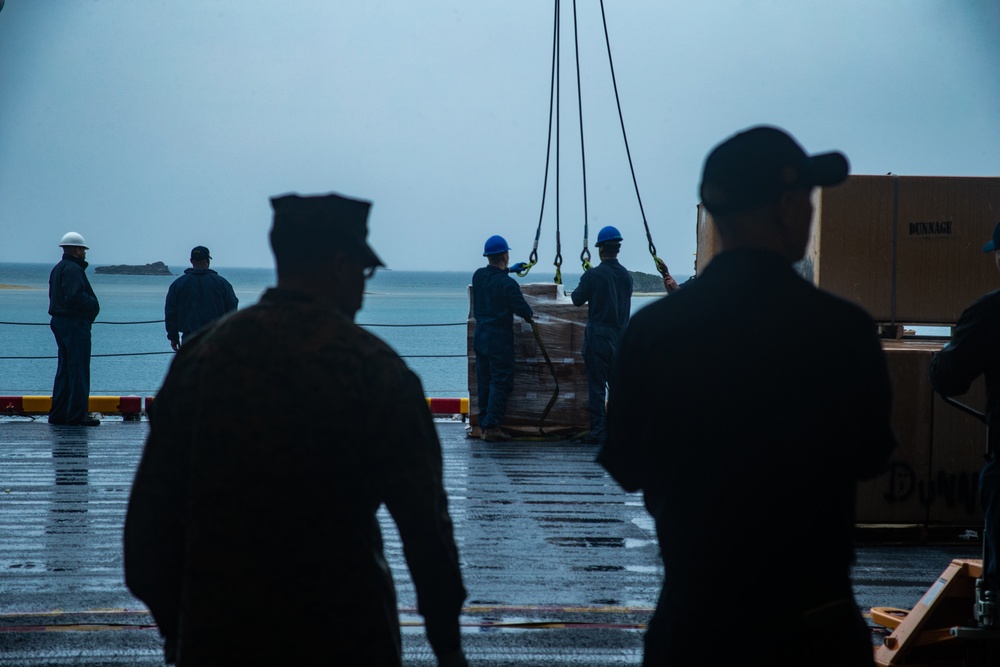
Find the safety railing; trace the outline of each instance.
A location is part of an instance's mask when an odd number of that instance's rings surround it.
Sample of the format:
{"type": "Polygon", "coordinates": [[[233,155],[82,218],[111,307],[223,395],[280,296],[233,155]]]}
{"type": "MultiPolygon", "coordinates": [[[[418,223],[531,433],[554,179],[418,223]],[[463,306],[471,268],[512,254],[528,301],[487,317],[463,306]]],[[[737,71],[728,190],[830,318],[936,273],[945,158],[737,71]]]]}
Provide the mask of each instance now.
{"type": "MultiPolygon", "coordinates": [[[[121,396],[91,396],[90,412],[120,414],[127,419],[145,412],[146,404],[153,400],[149,395],[144,403],[136,394],[155,394],[156,389],[138,389],[112,390],[100,388],[91,388],[95,392],[101,394],[115,393],[121,396]]],[[[34,415],[47,413],[51,402],[51,396],[39,395],[48,389],[25,388],[22,396],[0,396],[0,415],[34,415]]],[[[460,396],[468,392],[466,387],[461,388],[424,390],[428,394],[450,394],[458,398],[427,397],[428,405],[434,415],[461,415],[463,422],[468,413],[468,399],[460,396]]],[[[415,328],[438,327],[467,327],[467,322],[459,322],[402,324],[398,323],[357,323],[364,328],[415,328]]],[[[92,359],[171,355],[176,353],[172,350],[154,351],[101,353],[91,354],[92,359]]],[[[402,359],[465,359],[467,354],[399,354],[402,359]]],[[[57,354],[40,355],[0,355],[0,362],[22,360],[58,360],[57,354]]],[[[118,321],[97,320],[93,324],[110,326],[164,324],[164,320],[118,321]]],[[[32,322],[0,321],[0,326],[23,327],[49,327],[49,322],[32,322]]]]}

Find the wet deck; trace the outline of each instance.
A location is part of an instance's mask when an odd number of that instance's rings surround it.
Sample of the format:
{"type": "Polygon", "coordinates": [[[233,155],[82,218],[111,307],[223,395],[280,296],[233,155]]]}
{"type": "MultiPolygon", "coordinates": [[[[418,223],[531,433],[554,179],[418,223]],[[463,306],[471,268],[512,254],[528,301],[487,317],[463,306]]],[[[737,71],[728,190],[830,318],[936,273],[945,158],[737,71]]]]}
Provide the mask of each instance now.
{"type": "MultiPolygon", "coordinates": [[[[440,421],[438,428],[444,450],[446,479],[469,598],[463,615],[465,651],[476,666],[640,664],[643,626],[650,615],[659,588],[660,568],[653,527],[637,495],[624,494],[593,461],[594,447],[563,442],[487,443],[465,439],[463,424],[440,421]]],[[[149,423],[108,421],[98,428],[53,427],[43,422],[0,421],[0,663],[7,665],[162,665],[158,634],[143,606],[127,592],[122,580],[121,529],[130,485],[149,423]]],[[[855,571],[855,587],[860,606],[912,607],[953,558],[979,558],[977,544],[950,546],[862,546],[855,571]]],[[[383,516],[387,552],[396,580],[404,626],[404,647],[407,665],[436,665],[414,610],[415,596],[392,521],[383,516]]],[[[277,614],[279,610],[261,609],[260,614],[277,614]]]]}

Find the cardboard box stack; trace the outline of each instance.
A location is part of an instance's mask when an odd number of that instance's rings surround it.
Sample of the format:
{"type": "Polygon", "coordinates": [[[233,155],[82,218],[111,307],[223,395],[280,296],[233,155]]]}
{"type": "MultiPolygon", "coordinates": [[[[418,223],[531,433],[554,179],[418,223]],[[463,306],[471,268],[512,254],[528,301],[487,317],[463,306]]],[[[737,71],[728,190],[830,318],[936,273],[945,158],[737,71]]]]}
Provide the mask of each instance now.
{"type": "MultiPolygon", "coordinates": [[[[590,428],[587,410],[587,380],[581,351],[587,318],[587,309],[575,307],[565,293],[564,286],[551,283],[522,284],[522,292],[533,311],[535,324],[552,366],[547,362],[529,324],[514,316],[515,372],[514,388],[509,397],[503,428],[516,433],[541,434],[573,434],[590,428]],[[539,422],[546,407],[554,395],[555,401],[544,421],[539,422]]],[[[470,421],[474,435],[478,435],[479,398],[473,344],[474,324],[471,286],[469,291],[470,305],[467,332],[468,370],[468,384],[470,399],[470,421]]]]}

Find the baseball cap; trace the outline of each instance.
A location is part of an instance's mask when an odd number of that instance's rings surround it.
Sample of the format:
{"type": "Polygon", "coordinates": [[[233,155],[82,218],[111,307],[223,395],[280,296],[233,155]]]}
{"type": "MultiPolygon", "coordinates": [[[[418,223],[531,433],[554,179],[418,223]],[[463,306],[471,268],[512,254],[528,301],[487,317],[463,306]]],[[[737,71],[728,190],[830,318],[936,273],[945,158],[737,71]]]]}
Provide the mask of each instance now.
{"type": "Polygon", "coordinates": [[[773,126],[755,126],[732,136],[715,147],[704,162],[700,192],[702,202],[709,212],[716,215],[743,212],[775,201],[783,192],[798,189],[835,185],[845,181],[849,172],[849,162],[842,152],[830,152],[809,156],[787,132],[773,126]]]}
{"type": "Polygon", "coordinates": [[[199,260],[212,259],[210,252],[208,248],[204,246],[196,246],[191,250],[190,259],[193,260],[199,260]]]}
{"type": "Polygon", "coordinates": [[[368,229],[367,222],[371,202],[346,197],[333,193],[318,195],[301,195],[293,193],[270,198],[274,214],[271,232],[271,245],[277,254],[281,249],[302,246],[344,248],[358,253],[367,268],[385,266],[367,242],[368,229]]]}
{"type": "Polygon", "coordinates": [[[991,252],[1000,249],[1000,222],[998,222],[995,227],[993,233],[992,238],[984,244],[982,251],[985,253],[991,252]]]}

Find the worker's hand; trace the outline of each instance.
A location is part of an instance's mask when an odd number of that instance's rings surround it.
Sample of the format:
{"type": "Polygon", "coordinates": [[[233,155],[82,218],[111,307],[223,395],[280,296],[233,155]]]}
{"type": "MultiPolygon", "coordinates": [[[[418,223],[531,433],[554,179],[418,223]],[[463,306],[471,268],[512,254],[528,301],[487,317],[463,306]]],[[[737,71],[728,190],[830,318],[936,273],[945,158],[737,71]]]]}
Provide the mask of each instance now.
{"type": "Polygon", "coordinates": [[[679,285],[669,273],[664,276],[663,281],[664,287],[667,292],[670,293],[674,292],[680,289],[679,285]]]}
{"type": "Polygon", "coordinates": [[[508,271],[510,273],[519,273],[523,271],[528,265],[524,262],[519,262],[509,266],[508,271]]]}
{"type": "Polygon", "coordinates": [[[180,347],[181,347],[180,342],[179,340],[172,340],[171,343],[171,347],[175,352],[179,351],[180,347]]]}

